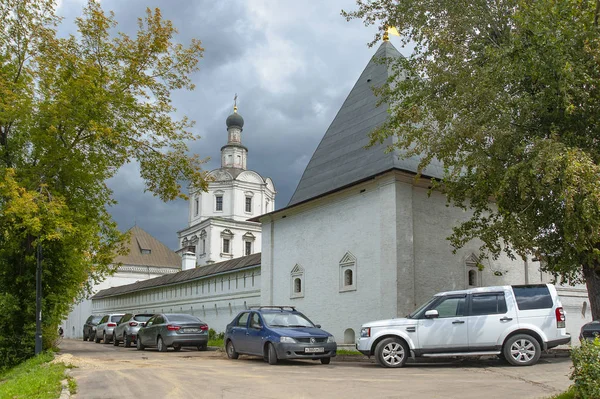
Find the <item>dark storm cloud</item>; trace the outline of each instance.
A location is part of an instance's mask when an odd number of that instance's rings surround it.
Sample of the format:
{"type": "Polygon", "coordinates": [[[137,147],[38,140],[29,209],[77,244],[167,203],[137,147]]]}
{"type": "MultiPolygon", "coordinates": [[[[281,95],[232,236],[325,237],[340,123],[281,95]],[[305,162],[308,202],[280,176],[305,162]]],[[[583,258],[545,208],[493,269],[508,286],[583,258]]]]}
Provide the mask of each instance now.
{"type": "MultiPolygon", "coordinates": [[[[178,91],[172,96],[179,115],[186,115],[196,121],[193,131],[200,139],[189,144],[191,152],[212,158],[206,166],[207,171],[220,167],[220,149],[227,139],[225,119],[232,111],[234,93],[238,94],[239,113],[246,119],[242,139],[249,150],[248,168],[273,179],[277,191],[276,208],[286,207],[310,158],[348,93],[375,50],[365,45],[372,39],[373,28],[367,29],[358,21],[346,22],[340,15],[340,9],[354,9],[354,0],[306,1],[257,0],[243,1],[101,0],[102,8],[113,11],[119,24],[117,30],[134,36],[138,17],[143,16],[146,8],[160,8],[164,17],[171,20],[179,32],[176,41],[186,44],[193,38],[201,40],[205,51],[199,65],[201,69],[192,78],[197,88],[192,92],[178,91]]],[[[181,200],[166,204],[145,192],[136,165],[129,164],[108,182],[118,203],[110,211],[123,231],[135,223],[172,248],[177,249],[177,231],[187,227],[187,203],[181,200]]],[[[83,0],[63,0],[59,11],[65,18],[64,32],[73,29],[72,19],[81,14],[83,0]]]]}

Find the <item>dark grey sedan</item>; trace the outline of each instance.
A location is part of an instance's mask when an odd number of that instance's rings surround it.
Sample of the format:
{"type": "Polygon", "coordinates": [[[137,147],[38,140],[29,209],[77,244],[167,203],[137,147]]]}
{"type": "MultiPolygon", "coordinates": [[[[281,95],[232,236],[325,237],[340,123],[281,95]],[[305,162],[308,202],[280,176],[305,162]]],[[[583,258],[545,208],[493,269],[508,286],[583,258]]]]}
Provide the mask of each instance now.
{"type": "Polygon", "coordinates": [[[145,326],[139,329],[136,344],[137,350],[143,350],[147,347],[152,347],[156,346],[160,352],[166,352],[168,347],[173,347],[174,351],[179,351],[183,347],[195,347],[199,350],[206,350],[208,343],[208,325],[195,316],[184,314],[156,314],[147,321],[145,326]]]}
{"type": "Polygon", "coordinates": [[[600,320],[596,320],[586,324],[582,326],[580,333],[580,340],[584,340],[584,339],[592,341],[597,337],[600,338],[600,320]]]}

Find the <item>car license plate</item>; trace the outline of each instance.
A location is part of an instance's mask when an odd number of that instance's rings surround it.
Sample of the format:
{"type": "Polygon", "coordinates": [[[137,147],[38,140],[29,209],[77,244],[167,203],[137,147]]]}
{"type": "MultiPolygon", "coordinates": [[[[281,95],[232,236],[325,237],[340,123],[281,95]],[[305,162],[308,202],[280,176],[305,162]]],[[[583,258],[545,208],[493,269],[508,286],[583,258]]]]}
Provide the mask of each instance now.
{"type": "Polygon", "coordinates": [[[310,348],[305,348],[305,353],[320,353],[324,352],[324,348],[320,347],[312,347],[310,348]]]}
{"type": "Polygon", "coordinates": [[[189,333],[195,333],[200,332],[200,329],[196,328],[188,328],[184,329],[184,332],[189,333]]]}

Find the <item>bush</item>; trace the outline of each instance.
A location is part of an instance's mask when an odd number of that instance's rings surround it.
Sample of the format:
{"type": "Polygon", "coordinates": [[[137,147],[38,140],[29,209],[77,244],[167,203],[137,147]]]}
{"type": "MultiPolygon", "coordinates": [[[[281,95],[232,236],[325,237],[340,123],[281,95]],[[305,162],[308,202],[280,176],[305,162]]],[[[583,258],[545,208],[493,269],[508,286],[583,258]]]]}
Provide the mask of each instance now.
{"type": "Polygon", "coordinates": [[[582,399],[593,399],[600,398],[600,339],[597,338],[593,341],[583,341],[580,347],[572,350],[571,355],[573,363],[573,370],[570,377],[574,382],[575,397],[582,399]]]}
{"type": "Polygon", "coordinates": [[[210,328],[209,331],[209,340],[223,340],[224,338],[224,332],[217,333],[214,329],[210,328]]]}

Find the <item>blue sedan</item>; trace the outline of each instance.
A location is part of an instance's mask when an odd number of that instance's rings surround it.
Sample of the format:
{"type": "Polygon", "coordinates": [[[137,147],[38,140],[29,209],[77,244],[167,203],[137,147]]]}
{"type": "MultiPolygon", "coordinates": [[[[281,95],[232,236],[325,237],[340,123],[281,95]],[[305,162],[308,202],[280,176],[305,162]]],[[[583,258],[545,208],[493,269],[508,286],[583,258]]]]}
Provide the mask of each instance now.
{"type": "Polygon", "coordinates": [[[305,359],[320,360],[322,364],[329,364],[332,357],[336,357],[337,345],[333,336],[312,323],[309,319],[293,307],[275,306],[263,306],[249,309],[238,314],[231,323],[227,326],[225,334],[225,345],[227,354],[230,359],[237,359],[240,354],[261,356],[270,364],[276,364],[279,359],[305,359]]]}

